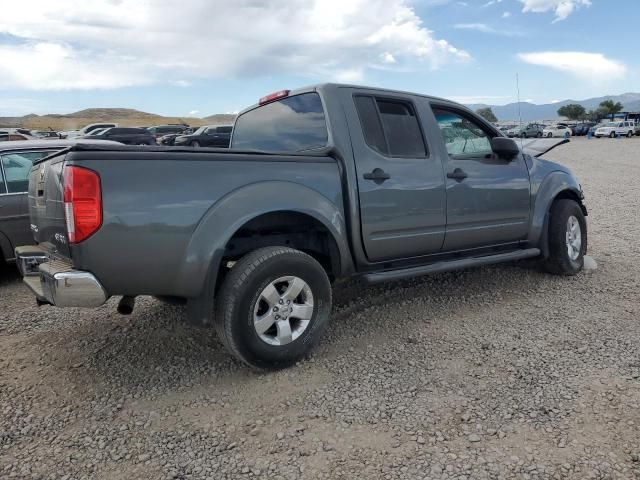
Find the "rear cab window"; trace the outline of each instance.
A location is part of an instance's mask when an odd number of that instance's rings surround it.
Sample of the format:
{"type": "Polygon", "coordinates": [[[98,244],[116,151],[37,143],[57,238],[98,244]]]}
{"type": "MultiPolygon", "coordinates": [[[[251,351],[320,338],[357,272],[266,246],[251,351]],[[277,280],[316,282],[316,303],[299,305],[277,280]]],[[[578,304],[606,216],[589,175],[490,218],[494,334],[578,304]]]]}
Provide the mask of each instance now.
{"type": "Polygon", "coordinates": [[[427,149],[413,105],[409,101],[381,98],[364,95],[356,95],[354,99],[366,143],[373,149],[384,155],[392,157],[409,157],[414,158],[427,156],[427,149]]]}
{"type": "Polygon", "coordinates": [[[328,133],[323,105],[318,93],[310,92],[287,97],[255,108],[246,112],[238,117],[233,128],[231,149],[256,150],[268,152],[301,152],[323,148],[328,144],[328,133]]]}

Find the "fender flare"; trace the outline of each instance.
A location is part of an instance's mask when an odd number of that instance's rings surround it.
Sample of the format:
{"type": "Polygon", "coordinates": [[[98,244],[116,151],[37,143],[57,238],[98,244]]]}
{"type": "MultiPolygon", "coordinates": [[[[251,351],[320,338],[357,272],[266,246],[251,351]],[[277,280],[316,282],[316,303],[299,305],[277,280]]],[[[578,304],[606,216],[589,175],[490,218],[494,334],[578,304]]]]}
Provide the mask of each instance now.
{"type": "Polygon", "coordinates": [[[570,192],[579,199],[579,203],[586,215],[586,210],[582,202],[583,194],[580,186],[572,175],[562,171],[553,171],[546,176],[540,185],[535,196],[535,201],[530,222],[530,227],[528,241],[530,245],[539,247],[546,258],[548,252],[548,248],[546,239],[547,233],[548,217],[551,206],[557,197],[563,192],[570,192]]]}
{"type": "Polygon", "coordinates": [[[182,263],[183,267],[176,277],[175,290],[187,298],[198,297],[214,290],[220,265],[227,243],[242,226],[253,219],[264,214],[282,211],[290,211],[308,215],[324,225],[332,236],[339,251],[341,274],[353,270],[351,254],[348,244],[346,226],[341,206],[335,204],[315,190],[297,183],[285,181],[264,181],[243,186],[227,194],[209,208],[197,226],[189,242],[182,263]]]}

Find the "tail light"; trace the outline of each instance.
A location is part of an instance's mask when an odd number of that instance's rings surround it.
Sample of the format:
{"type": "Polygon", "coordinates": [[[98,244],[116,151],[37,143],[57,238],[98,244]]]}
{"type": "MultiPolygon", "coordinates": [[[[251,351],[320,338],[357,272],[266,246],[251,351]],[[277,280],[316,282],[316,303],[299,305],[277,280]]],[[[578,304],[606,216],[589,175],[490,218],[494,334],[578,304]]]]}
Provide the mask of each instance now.
{"type": "Polygon", "coordinates": [[[100,178],[96,172],[82,167],[74,166],[65,166],[63,170],[64,206],[68,238],[70,243],[79,243],[86,239],[98,230],[102,222],[102,208],[100,178]]]}

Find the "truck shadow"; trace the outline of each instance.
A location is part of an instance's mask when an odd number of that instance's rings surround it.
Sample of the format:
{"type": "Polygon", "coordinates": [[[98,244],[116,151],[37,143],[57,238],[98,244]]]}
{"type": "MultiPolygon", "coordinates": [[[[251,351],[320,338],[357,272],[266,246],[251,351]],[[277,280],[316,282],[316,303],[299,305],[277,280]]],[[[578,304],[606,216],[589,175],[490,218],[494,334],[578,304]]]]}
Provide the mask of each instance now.
{"type": "MultiPolygon", "coordinates": [[[[159,393],[165,390],[189,388],[202,384],[223,383],[243,378],[250,382],[264,374],[255,372],[234,359],[219,342],[213,329],[193,327],[184,322],[183,308],[164,305],[150,298],[142,298],[131,317],[120,317],[115,312],[115,302],[107,307],[114,312],[106,314],[110,322],[97,328],[95,322],[80,335],[76,332],[68,332],[65,347],[74,354],[66,362],[81,365],[72,371],[72,380],[87,386],[130,389],[145,391],[150,388],[159,393]]],[[[329,361],[333,356],[342,355],[347,348],[373,342],[379,334],[389,338],[389,332],[398,332],[398,326],[404,323],[424,324],[442,317],[465,313],[470,307],[480,312],[492,308],[492,303],[506,301],[510,296],[532,294],[541,282],[560,282],[564,280],[517,264],[505,265],[439,274],[427,277],[366,287],[355,281],[342,282],[334,287],[334,306],[331,325],[313,356],[317,362],[329,361]],[[419,301],[420,318],[403,318],[403,307],[419,301]],[[457,302],[462,297],[466,298],[465,302],[457,302]]]]}

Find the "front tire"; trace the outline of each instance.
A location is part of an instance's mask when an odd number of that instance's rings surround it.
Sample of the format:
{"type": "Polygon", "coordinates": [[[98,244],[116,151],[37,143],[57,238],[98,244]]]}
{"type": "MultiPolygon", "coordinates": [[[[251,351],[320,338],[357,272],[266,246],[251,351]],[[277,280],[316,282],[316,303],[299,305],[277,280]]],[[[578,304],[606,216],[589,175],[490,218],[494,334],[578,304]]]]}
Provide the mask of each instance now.
{"type": "Polygon", "coordinates": [[[193,141],[191,144],[191,146],[195,148],[199,148],[200,147],[200,143],[197,141],[193,141]]]}
{"type": "Polygon", "coordinates": [[[254,251],[241,258],[227,275],[216,299],[215,327],[220,339],[234,356],[251,367],[263,369],[278,369],[290,366],[305,356],[320,339],[328,324],[331,308],[331,286],[325,270],[314,258],[300,251],[284,247],[266,247],[254,251]]]}
{"type": "Polygon", "coordinates": [[[545,267],[548,272],[558,275],[575,275],[584,268],[584,255],[587,249],[587,224],[581,207],[575,200],[562,199],[555,201],[551,208],[548,226],[549,257],[545,260],[545,267]]]}
{"type": "Polygon", "coordinates": [[[611,132],[609,136],[610,138],[614,138],[616,137],[616,133],[615,132],[611,132]]]}
{"type": "Polygon", "coordinates": [[[547,138],[552,138],[553,136],[553,134],[552,133],[548,133],[547,136],[547,138]]]}

